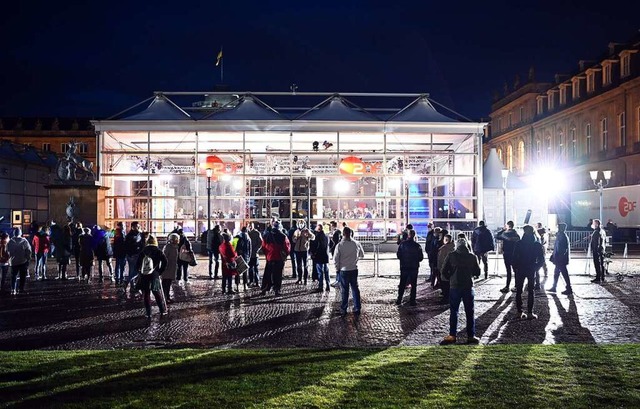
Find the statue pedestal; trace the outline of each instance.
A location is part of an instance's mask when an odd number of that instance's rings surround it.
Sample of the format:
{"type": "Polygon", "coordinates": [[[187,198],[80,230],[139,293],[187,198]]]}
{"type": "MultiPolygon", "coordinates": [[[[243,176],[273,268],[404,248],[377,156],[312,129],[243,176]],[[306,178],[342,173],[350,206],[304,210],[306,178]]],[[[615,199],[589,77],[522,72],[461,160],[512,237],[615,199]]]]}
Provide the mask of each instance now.
{"type": "Polygon", "coordinates": [[[105,222],[105,192],[110,188],[101,186],[96,182],[67,182],[66,184],[54,185],[48,185],[44,187],[49,190],[49,212],[50,220],[54,220],[57,224],[66,224],[69,220],[66,210],[71,197],[75,204],[75,221],[79,221],[85,226],[99,225],[104,226],[105,222]]]}

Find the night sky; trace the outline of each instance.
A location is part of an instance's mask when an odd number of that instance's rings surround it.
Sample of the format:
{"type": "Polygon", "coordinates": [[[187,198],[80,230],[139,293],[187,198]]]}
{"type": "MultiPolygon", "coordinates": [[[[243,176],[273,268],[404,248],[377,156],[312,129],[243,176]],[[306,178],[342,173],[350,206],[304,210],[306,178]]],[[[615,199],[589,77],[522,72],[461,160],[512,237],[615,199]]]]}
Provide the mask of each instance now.
{"type": "Polygon", "coordinates": [[[288,91],[292,82],[298,84],[298,91],[355,92],[428,92],[437,101],[473,119],[488,118],[493,90],[501,90],[506,79],[511,86],[516,73],[524,80],[531,65],[535,66],[538,80],[552,80],[554,73],[574,73],[579,59],[593,60],[601,56],[610,41],[625,42],[640,29],[640,1],[596,2],[551,1],[505,2],[414,1],[372,1],[276,2],[247,0],[243,1],[179,2],[154,1],[48,2],[21,1],[3,8],[0,57],[1,81],[0,117],[108,117],[151,96],[153,91],[210,91],[221,79],[215,60],[220,47],[224,47],[224,81],[234,91],[288,91]]]}

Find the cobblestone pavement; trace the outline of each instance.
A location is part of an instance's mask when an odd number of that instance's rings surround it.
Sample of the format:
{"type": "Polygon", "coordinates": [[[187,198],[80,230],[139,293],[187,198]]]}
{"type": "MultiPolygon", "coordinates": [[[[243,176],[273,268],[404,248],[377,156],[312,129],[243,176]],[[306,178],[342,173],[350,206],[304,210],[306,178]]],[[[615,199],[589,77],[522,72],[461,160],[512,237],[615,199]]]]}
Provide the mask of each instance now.
{"type": "MultiPolygon", "coordinates": [[[[39,349],[93,349],[167,347],[261,348],[296,347],[323,348],[437,344],[447,332],[449,316],[448,306],[439,304],[439,292],[425,283],[426,270],[420,273],[417,307],[395,306],[398,262],[383,254],[377,269],[372,260],[362,261],[360,282],[363,310],[359,316],[350,313],[343,317],[339,313],[339,291],[315,293],[315,285],[301,286],[289,278],[284,279],[282,294],[261,296],[259,290],[251,289],[232,295],[220,294],[220,280],[208,280],[205,260],[192,270],[189,283],[174,284],[172,289],[176,302],[170,305],[170,315],[161,317],[154,305],[154,317],[145,319],[142,298],[126,294],[110,282],[66,280],[27,281],[25,294],[12,296],[5,292],[0,298],[0,349],[9,350],[39,349]]],[[[626,270],[634,274],[617,281],[614,272],[623,269],[625,261],[617,260],[612,265],[612,273],[604,285],[592,284],[585,272],[585,259],[572,260],[570,271],[575,294],[570,297],[559,294],[565,288],[561,278],[557,295],[543,291],[536,296],[535,312],[540,316],[536,321],[521,320],[515,315],[514,293],[502,294],[499,290],[505,282],[501,260],[490,260],[490,277],[476,282],[476,302],[477,334],[483,343],[619,343],[640,342],[640,280],[634,271],[640,270],[640,260],[627,260],[626,270]]],[[[550,288],[552,271],[543,282],[544,288],[550,288]]],[[[464,329],[464,314],[461,307],[460,329],[464,329]]],[[[287,263],[284,277],[291,277],[291,269],[287,263]]],[[[465,331],[460,331],[460,339],[465,340],[465,331]]],[[[408,290],[404,299],[408,303],[408,290]]]]}

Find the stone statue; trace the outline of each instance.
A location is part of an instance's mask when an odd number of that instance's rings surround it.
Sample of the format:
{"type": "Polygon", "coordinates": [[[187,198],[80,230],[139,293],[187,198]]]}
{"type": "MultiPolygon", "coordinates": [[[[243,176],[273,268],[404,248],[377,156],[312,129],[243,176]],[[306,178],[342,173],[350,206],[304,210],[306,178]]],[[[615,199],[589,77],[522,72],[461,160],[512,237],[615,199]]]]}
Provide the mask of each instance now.
{"type": "Polygon", "coordinates": [[[77,219],[78,215],[78,209],[73,197],[70,197],[70,199],[68,203],[67,202],[66,213],[69,222],[73,222],[77,219]]]}
{"type": "Polygon", "coordinates": [[[76,153],[78,148],[78,142],[70,142],[64,157],[59,159],[56,168],[56,173],[59,179],[66,182],[73,181],[96,181],[96,176],[93,170],[93,163],[85,159],[76,153]]]}

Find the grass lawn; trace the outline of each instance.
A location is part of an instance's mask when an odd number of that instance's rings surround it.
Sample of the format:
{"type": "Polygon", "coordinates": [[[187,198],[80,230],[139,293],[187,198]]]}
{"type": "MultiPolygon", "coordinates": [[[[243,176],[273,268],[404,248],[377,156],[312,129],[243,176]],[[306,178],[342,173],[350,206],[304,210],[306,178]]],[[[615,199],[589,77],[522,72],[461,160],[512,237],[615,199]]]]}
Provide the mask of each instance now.
{"type": "Polygon", "coordinates": [[[138,350],[47,352],[0,352],[0,407],[64,407],[93,408],[142,407],[223,408],[246,407],[308,408],[451,407],[567,408],[640,407],[640,345],[515,345],[326,350],[279,349],[275,350],[138,350]]]}

